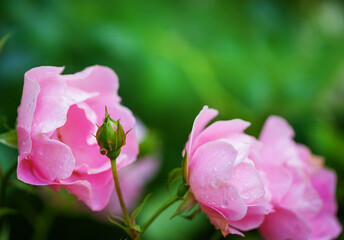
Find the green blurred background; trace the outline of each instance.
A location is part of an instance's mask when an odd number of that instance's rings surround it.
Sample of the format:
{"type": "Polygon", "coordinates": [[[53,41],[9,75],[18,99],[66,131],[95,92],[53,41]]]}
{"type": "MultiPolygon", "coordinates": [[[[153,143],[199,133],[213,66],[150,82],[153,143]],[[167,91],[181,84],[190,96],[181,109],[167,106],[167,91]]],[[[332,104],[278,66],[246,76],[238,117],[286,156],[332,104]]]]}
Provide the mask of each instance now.
{"type": "MultiPolygon", "coordinates": [[[[336,170],[338,177],[338,188],[339,216],[343,224],[344,216],[344,159],[344,9],[343,2],[329,0],[325,1],[270,1],[266,0],[248,1],[211,0],[139,1],[92,1],[48,0],[34,1],[13,0],[0,2],[0,38],[11,32],[13,33],[3,47],[0,57],[0,120],[14,126],[22,90],[24,73],[31,68],[43,65],[66,66],[65,73],[73,73],[95,64],[109,66],[115,70],[120,80],[120,94],[123,104],[131,109],[143,122],[159,142],[162,163],[159,173],[145,191],[154,193],[142,217],[150,214],[168,195],[164,184],[169,170],[180,165],[182,148],[188,137],[194,119],[204,104],[221,111],[217,119],[243,118],[253,124],[246,132],[257,136],[265,119],[272,114],[284,116],[296,130],[296,141],[309,145],[313,152],[326,158],[326,165],[336,170]]],[[[118,239],[121,235],[120,231],[84,212],[73,210],[74,197],[60,196],[57,204],[42,198],[39,189],[18,183],[10,189],[7,202],[9,206],[18,209],[18,213],[9,217],[11,239],[111,239],[118,239]]],[[[192,222],[179,218],[170,220],[173,208],[158,219],[147,232],[146,239],[221,239],[203,214],[192,222]]],[[[0,145],[0,162],[6,169],[16,158],[16,151],[0,145]]],[[[249,239],[260,239],[255,231],[247,234],[249,239]]],[[[231,235],[228,239],[241,239],[231,235]]],[[[52,192],[49,200],[57,195],[52,192]]]]}

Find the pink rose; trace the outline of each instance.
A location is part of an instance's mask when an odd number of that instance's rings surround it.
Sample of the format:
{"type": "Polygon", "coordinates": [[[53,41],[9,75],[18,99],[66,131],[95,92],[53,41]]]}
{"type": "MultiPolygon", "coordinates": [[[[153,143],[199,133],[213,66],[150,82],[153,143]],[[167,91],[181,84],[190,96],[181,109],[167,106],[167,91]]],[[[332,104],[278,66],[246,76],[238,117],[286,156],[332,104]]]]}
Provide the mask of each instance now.
{"type": "Polygon", "coordinates": [[[261,148],[256,156],[255,161],[257,168],[265,173],[267,187],[271,193],[271,202],[274,207],[274,212],[266,216],[264,221],[260,228],[261,234],[267,239],[279,240],[290,239],[333,239],[337,237],[341,231],[341,225],[336,217],[337,207],[335,197],[336,176],[334,172],[323,167],[323,160],[313,155],[305,146],[298,144],[293,141],[294,134],[293,130],[284,119],[278,117],[272,116],[266,122],[260,136],[260,140],[262,144],[261,148]]]}
{"type": "Polygon", "coordinates": [[[268,202],[265,196],[265,190],[260,174],[256,169],[253,162],[248,158],[253,144],[256,140],[252,137],[242,133],[250,124],[239,119],[227,121],[217,121],[205,129],[206,125],[216,116],[218,112],[205,106],[196,118],[186,147],[188,155],[188,181],[190,189],[201,208],[207,215],[211,222],[216,228],[220,228],[224,236],[230,233],[241,234],[237,229],[245,231],[257,228],[262,222],[265,216],[268,212],[268,202]]]}
{"type": "MultiPolygon", "coordinates": [[[[118,79],[115,73],[109,68],[100,66],[94,66],[72,75],[60,75],[64,68],[54,67],[40,67],[32,69],[26,73],[21,104],[18,109],[17,128],[19,153],[17,174],[18,178],[24,182],[35,185],[47,185],[56,190],[63,187],[80,199],[94,211],[103,209],[109,200],[114,187],[110,161],[107,157],[100,154],[98,146],[94,135],[97,129],[96,123],[101,126],[104,116],[105,104],[112,118],[120,119],[125,131],[135,127],[135,119],[129,109],[120,105],[120,98],[117,94],[118,86],[118,79]]],[[[126,143],[117,160],[118,170],[136,160],[138,152],[138,144],[133,130],[127,136],[126,143]]]]}

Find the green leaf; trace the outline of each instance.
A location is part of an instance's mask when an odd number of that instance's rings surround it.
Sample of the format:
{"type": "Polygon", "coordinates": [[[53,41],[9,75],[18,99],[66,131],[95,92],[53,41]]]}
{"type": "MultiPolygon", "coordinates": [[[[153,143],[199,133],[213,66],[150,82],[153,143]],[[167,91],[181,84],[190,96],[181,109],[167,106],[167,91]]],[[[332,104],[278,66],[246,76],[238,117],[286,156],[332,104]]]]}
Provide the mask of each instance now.
{"type": "Polygon", "coordinates": [[[133,211],[132,215],[132,219],[134,219],[135,220],[137,216],[138,216],[142,209],[145,204],[151,195],[151,193],[147,195],[146,195],[144,199],[140,205],[133,211]]]}
{"type": "Polygon", "coordinates": [[[127,233],[128,236],[131,236],[130,228],[127,227],[117,222],[110,218],[112,217],[108,216],[108,218],[109,222],[110,222],[116,226],[120,228],[127,233]]]}
{"type": "Polygon", "coordinates": [[[171,218],[171,219],[175,217],[176,216],[180,215],[189,211],[195,207],[197,203],[193,195],[189,190],[185,195],[182,202],[181,203],[176,211],[171,218]]]}
{"type": "Polygon", "coordinates": [[[187,178],[188,180],[188,159],[187,155],[188,157],[187,151],[188,150],[184,149],[185,152],[184,157],[182,161],[182,174],[184,183],[186,184],[188,183],[187,178]]]}
{"type": "Polygon", "coordinates": [[[132,229],[136,230],[138,232],[142,232],[141,227],[137,224],[134,226],[132,226],[132,229]]]}
{"type": "Polygon", "coordinates": [[[189,186],[183,183],[182,182],[178,188],[177,193],[177,195],[178,197],[183,198],[188,191],[189,190],[189,186]]]}
{"type": "Polygon", "coordinates": [[[111,214],[109,216],[112,220],[116,220],[125,224],[126,224],[125,220],[122,218],[118,216],[115,216],[111,214]]]}
{"type": "Polygon", "coordinates": [[[6,35],[1,38],[0,43],[0,55],[1,53],[1,52],[3,48],[3,47],[8,40],[13,34],[13,32],[10,32],[6,34],[6,35]]]}
{"type": "Polygon", "coordinates": [[[176,168],[174,169],[169,173],[167,183],[167,189],[169,190],[171,184],[175,181],[182,177],[182,169],[180,168],[176,168]]]}
{"type": "Polygon", "coordinates": [[[6,240],[10,239],[10,228],[7,224],[3,224],[2,230],[1,228],[0,231],[0,240],[6,240]]]}
{"type": "Polygon", "coordinates": [[[181,216],[184,218],[188,220],[192,220],[197,216],[198,216],[200,212],[201,214],[201,209],[202,208],[198,207],[199,208],[190,214],[185,216],[181,216]]]}
{"type": "Polygon", "coordinates": [[[4,133],[0,134],[0,143],[1,143],[7,146],[14,148],[18,148],[17,139],[17,133],[16,129],[13,129],[9,131],[4,133]]]}
{"type": "Polygon", "coordinates": [[[8,208],[1,208],[0,211],[0,217],[2,217],[6,215],[15,214],[18,212],[14,209],[8,208]]]}

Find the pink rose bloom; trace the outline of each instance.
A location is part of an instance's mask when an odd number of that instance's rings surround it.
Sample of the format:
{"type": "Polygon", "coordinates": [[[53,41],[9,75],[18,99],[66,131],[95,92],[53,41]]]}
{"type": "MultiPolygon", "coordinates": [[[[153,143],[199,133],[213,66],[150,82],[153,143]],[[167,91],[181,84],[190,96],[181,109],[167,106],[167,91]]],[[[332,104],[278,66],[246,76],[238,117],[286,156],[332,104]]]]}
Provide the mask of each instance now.
{"type": "MultiPolygon", "coordinates": [[[[21,104],[18,109],[17,127],[19,155],[18,160],[17,176],[21,181],[35,185],[47,185],[56,190],[63,187],[76,196],[94,211],[103,209],[109,201],[114,186],[110,160],[105,156],[100,154],[98,146],[94,135],[97,129],[96,124],[101,125],[104,117],[106,104],[109,113],[113,119],[120,119],[125,131],[134,128],[135,120],[130,110],[120,105],[121,100],[117,93],[119,83],[116,75],[110,68],[99,66],[94,66],[72,75],[61,75],[63,68],[59,67],[40,67],[32,69],[26,73],[21,104]]],[[[122,149],[117,161],[118,170],[136,160],[138,152],[138,146],[134,132],[132,131],[127,135],[126,144],[122,149]]]]}
{"type": "Polygon", "coordinates": [[[205,106],[196,118],[186,147],[188,155],[188,181],[191,191],[198,202],[203,212],[205,212],[213,225],[221,230],[224,236],[233,233],[242,235],[238,230],[246,231],[259,227],[268,211],[268,202],[265,196],[265,188],[259,173],[256,169],[253,162],[248,158],[253,144],[256,140],[243,132],[250,124],[242,120],[238,119],[227,121],[218,121],[205,128],[208,123],[218,114],[218,112],[205,106]]]}
{"type": "Polygon", "coordinates": [[[335,198],[336,180],[336,176],[334,172],[323,167],[323,160],[313,155],[305,146],[298,144],[293,141],[294,134],[293,130],[284,119],[273,116],[266,121],[260,137],[262,145],[255,159],[256,166],[259,170],[264,171],[267,182],[267,186],[271,194],[271,202],[274,207],[274,212],[266,216],[264,221],[260,228],[260,231],[264,238],[273,240],[298,239],[302,240],[309,239],[317,240],[334,239],[341,233],[341,225],[336,217],[337,207],[335,198]]]}

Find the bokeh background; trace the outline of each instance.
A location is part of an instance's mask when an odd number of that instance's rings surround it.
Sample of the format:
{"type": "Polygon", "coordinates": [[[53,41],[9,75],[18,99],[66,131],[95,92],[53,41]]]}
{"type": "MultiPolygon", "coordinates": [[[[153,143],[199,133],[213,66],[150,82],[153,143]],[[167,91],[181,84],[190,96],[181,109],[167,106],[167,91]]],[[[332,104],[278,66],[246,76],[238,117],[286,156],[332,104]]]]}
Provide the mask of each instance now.
{"type": "MultiPolygon", "coordinates": [[[[181,153],[195,117],[204,104],[220,111],[218,119],[243,118],[253,124],[246,132],[257,137],[266,117],[272,114],[284,116],[295,129],[297,141],[308,145],[314,153],[325,157],[327,166],[336,170],[338,177],[337,195],[339,206],[339,216],[343,225],[344,214],[344,94],[344,2],[330,0],[324,1],[276,1],[262,0],[240,1],[216,0],[134,1],[92,1],[48,0],[34,1],[12,0],[0,2],[0,38],[12,32],[0,54],[0,121],[14,127],[22,90],[24,73],[31,68],[43,65],[65,66],[65,73],[74,73],[96,63],[114,68],[120,79],[120,94],[123,104],[131,109],[140,120],[147,126],[150,138],[155,145],[147,150],[156,152],[161,158],[160,170],[152,182],[147,185],[145,192],[154,192],[139,220],[145,219],[164,200],[169,196],[165,184],[168,172],[181,164],[181,153]]],[[[8,217],[11,239],[119,239],[122,235],[120,231],[86,211],[77,211],[75,198],[63,192],[58,194],[15,182],[8,194],[7,204],[17,210],[17,214],[8,217]]],[[[181,218],[169,219],[176,206],[161,216],[148,230],[145,239],[221,239],[220,234],[213,229],[203,213],[191,222],[181,218]]],[[[0,145],[0,163],[5,169],[16,160],[16,151],[0,145]]],[[[248,239],[260,239],[259,235],[254,231],[247,234],[248,239]]],[[[226,239],[241,239],[234,235],[226,239]]]]}

